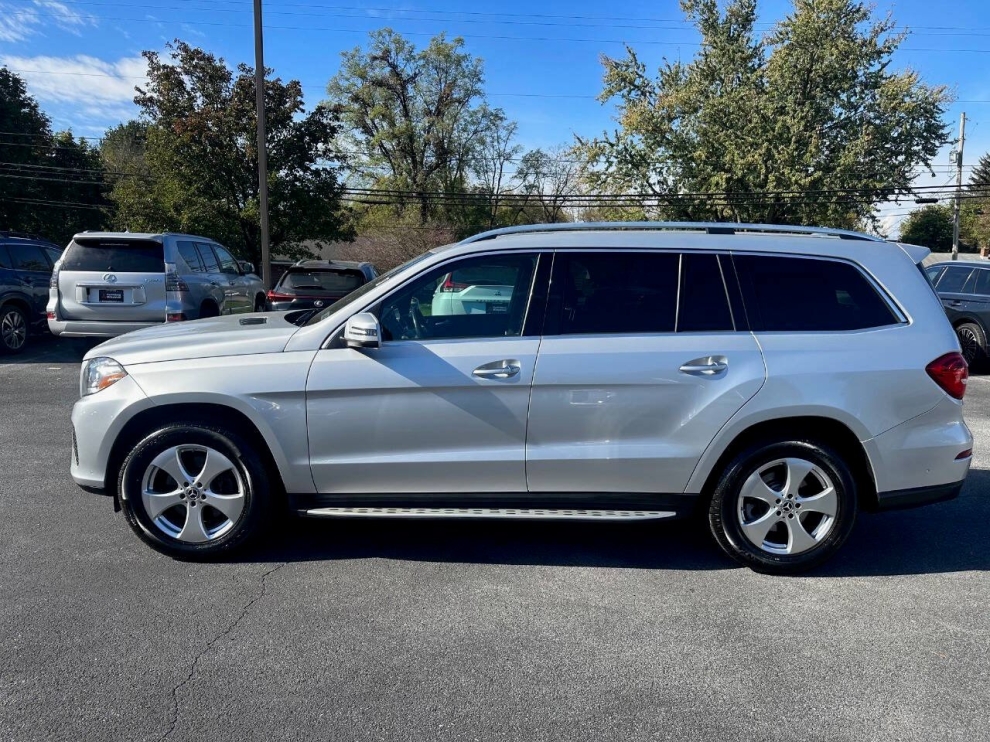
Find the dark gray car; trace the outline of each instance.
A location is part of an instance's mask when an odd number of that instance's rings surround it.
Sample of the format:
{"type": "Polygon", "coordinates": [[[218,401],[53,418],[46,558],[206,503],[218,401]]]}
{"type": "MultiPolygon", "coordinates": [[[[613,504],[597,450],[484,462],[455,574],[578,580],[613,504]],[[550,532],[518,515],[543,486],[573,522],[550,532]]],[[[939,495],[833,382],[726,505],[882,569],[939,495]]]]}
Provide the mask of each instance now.
{"type": "Polygon", "coordinates": [[[38,236],[21,233],[0,231],[0,352],[17,353],[23,350],[32,332],[45,331],[46,310],[52,267],[60,258],[62,249],[38,236]]]}
{"type": "Polygon", "coordinates": [[[972,369],[985,366],[988,356],[988,329],[990,325],[990,265],[973,261],[960,261],[949,263],[939,263],[926,268],[926,272],[934,285],[948,317],[956,331],[965,358],[972,369]]]}

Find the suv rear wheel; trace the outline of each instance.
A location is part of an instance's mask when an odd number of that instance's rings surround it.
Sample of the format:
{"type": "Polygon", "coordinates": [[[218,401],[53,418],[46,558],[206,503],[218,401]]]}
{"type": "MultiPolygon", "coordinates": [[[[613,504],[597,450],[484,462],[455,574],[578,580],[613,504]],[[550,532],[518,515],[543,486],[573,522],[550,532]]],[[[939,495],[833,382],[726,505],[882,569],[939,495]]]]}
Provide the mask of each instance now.
{"type": "Polygon", "coordinates": [[[716,541],[729,556],[757,571],[775,574],[793,574],[813,568],[828,559],[847,539],[855,522],[857,507],[856,486],[849,468],[829,446],[811,441],[789,441],[758,444],[747,449],[733,460],[715,491],[709,508],[709,523],[716,541]]]}
{"type": "Polygon", "coordinates": [[[124,462],[119,481],[122,505],[128,523],[139,537],[153,548],[170,556],[189,559],[212,558],[240,548],[260,533],[270,507],[268,477],[256,451],[234,432],[222,427],[191,422],[172,425],[154,432],[137,445],[124,462]]]}
{"type": "Polygon", "coordinates": [[[20,353],[26,345],[29,331],[27,317],[24,311],[15,304],[7,304],[0,308],[0,348],[7,353],[20,353]]]}
{"type": "Polygon", "coordinates": [[[956,333],[959,340],[963,356],[968,364],[974,371],[982,367],[987,359],[987,340],[985,332],[979,324],[972,322],[965,322],[956,327],[956,333]]]}

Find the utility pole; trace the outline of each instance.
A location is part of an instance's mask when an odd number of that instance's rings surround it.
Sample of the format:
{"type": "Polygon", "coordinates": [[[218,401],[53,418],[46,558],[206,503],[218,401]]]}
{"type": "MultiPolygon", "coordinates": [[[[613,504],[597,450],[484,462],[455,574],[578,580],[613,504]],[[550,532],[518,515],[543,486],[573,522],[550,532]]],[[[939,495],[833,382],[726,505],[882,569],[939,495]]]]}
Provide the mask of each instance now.
{"type": "Polygon", "coordinates": [[[953,232],[952,260],[958,260],[961,207],[963,155],[965,136],[966,115],[964,111],[961,115],[960,126],[960,133],[957,147],[954,151],[955,163],[957,168],[956,185],[956,191],[954,209],[953,232]]]}
{"type": "Polygon", "coordinates": [[[265,97],[264,92],[265,72],[263,48],[262,15],[262,0],[254,0],[254,27],[256,64],[255,69],[257,122],[257,136],[261,242],[262,278],[265,289],[271,289],[271,264],[269,238],[268,187],[267,179],[268,173],[266,138],[265,97]]]}

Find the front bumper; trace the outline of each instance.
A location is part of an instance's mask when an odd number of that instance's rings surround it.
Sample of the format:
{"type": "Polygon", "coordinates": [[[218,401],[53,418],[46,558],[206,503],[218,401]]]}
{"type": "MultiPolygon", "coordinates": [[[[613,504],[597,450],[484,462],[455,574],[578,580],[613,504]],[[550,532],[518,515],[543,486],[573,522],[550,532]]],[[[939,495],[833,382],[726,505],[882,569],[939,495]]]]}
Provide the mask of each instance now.
{"type": "Polygon", "coordinates": [[[107,469],[113,445],[124,426],[135,414],[152,407],[153,403],[130,376],[126,376],[115,384],[97,393],[80,398],[73,407],[71,416],[74,444],[70,472],[73,479],[78,485],[88,490],[105,491],[116,483],[106,481],[107,469]]]}
{"type": "Polygon", "coordinates": [[[109,321],[59,320],[48,320],[48,326],[51,333],[56,336],[75,337],[103,337],[107,338],[114,337],[137,330],[156,326],[164,323],[164,317],[162,322],[131,322],[109,321]]]}

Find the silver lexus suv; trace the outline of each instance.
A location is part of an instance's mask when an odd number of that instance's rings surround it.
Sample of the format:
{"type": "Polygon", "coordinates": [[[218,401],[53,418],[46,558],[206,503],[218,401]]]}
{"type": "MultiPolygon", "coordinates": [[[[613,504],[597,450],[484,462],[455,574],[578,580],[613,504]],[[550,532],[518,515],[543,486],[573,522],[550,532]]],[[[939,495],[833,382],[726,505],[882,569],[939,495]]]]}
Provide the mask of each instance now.
{"type": "Polygon", "coordinates": [[[48,327],[54,335],[111,337],[154,325],[236,313],[247,313],[265,310],[266,300],[262,281],[254,272],[250,263],[239,263],[224,247],[209,239],[185,234],[81,233],[75,236],[55,266],[51,279],[47,309],[48,327]]]}
{"type": "Polygon", "coordinates": [[[663,520],[700,512],[725,553],[760,572],[789,573],[811,568],[833,554],[851,534],[858,511],[908,507],[954,498],[970,467],[973,440],[961,413],[968,372],[955,335],[919,265],[929,250],[851,232],[753,225],[644,223],[551,225],[496,230],[427,253],[380,277],[325,309],[219,318],[138,331],[89,351],[81,369],[81,398],[74,407],[72,477],[85,488],[113,494],[137,535],[155,549],[180,558],[216,558],[259,536],[276,508],[313,518],[479,518],[617,521],[663,520]]]}

